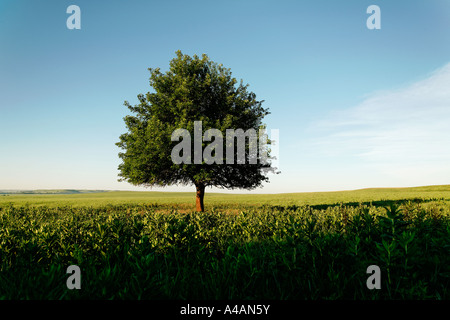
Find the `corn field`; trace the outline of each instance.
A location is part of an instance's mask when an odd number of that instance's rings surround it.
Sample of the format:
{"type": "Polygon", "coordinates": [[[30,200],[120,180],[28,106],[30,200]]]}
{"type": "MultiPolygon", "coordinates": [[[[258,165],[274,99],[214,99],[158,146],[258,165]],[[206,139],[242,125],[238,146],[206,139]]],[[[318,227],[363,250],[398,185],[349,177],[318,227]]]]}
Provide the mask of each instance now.
{"type": "Polygon", "coordinates": [[[152,205],[108,205],[96,208],[64,206],[55,207],[9,206],[0,207],[0,299],[278,299],[450,299],[450,204],[443,200],[427,201],[387,201],[374,204],[359,204],[311,206],[254,206],[230,213],[226,208],[212,209],[205,213],[181,212],[152,205]],[[69,290],[66,285],[66,268],[70,265],[78,265],[81,271],[81,290],[69,290]],[[369,276],[366,272],[369,265],[378,265],[381,271],[381,289],[369,290],[365,282],[369,276]]]}

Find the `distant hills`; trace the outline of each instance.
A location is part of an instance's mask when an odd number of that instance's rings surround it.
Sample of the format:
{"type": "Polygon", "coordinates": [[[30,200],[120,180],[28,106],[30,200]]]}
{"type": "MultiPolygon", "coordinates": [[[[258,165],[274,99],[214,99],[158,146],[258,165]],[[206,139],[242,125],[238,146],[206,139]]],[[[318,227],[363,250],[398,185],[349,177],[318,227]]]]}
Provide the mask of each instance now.
{"type": "Polygon", "coordinates": [[[108,192],[108,190],[84,190],[66,189],[50,190],[45,189],[41,190],[0,190],[0,195],[9,195],[30,194],[82,194],[93,193],[108,192]]]}

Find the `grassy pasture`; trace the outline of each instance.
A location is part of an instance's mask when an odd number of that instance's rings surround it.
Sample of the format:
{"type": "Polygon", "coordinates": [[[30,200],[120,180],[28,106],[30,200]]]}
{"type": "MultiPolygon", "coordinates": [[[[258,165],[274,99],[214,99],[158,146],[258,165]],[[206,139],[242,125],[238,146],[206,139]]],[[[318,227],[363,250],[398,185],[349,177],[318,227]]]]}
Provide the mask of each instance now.
{"type": "MultiPolygon", "coordinates": [[[[278,205],[282,206],[297,205],[329,205],[343,203],[368,203],[377,201],[394,200],[420,199],[424,200],[431,199],[439,199],[450,200],[450,184],[440,186],[433,186],[406,188],[375,188],[346,191],[324,192],[287,193],[277,194],[241,194],[209,193],[206,189],[205,200],[205,206],[206,210],[216,207],[239,208],[244,206],[278,205]]],[[[99,207],[107,205],[123,205],[154,204],[160,206],[186,208],[195,207],[195,192],[160,192],[144,191],[140,192],[126,191],[110,191],[106,192],[71,194],[25,194],[0,196],[0,206],[12,204],[18,206],[68,206],[81,207],[86,206],[99,207]]]]}

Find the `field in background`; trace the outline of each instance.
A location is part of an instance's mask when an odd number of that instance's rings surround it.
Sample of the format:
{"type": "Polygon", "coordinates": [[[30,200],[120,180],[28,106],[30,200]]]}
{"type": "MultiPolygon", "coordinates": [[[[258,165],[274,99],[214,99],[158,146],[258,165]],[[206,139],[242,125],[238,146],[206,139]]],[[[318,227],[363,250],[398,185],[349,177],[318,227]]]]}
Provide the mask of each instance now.
{"type": "MultiPolygon", "coordinates": [[[[300,193],[266,194],[237,194],[209,193],[206,189],[205,198],[205,210],[217,207],[237,208],[246,206],[275,205],[287,206],[292,205],[326,205],[344,203],[368,203],[376,201],[414,199],[441,199],[450,200],[450,184],[440,186],[431,186],[407,188],[378,188],[354,190],[349,191],[300,193]]],[[[77,207],[84,206],[100,207],[105,205],[140,204],[152,204],[169,207],[173,206],[186,209],[195,209],[195,190],[191,192],[152,192],[114,191],[93,193],[51,194],[40,194],[0,195],[0,207],[11,204],[21,206],[73,206],[77,207]]]]}

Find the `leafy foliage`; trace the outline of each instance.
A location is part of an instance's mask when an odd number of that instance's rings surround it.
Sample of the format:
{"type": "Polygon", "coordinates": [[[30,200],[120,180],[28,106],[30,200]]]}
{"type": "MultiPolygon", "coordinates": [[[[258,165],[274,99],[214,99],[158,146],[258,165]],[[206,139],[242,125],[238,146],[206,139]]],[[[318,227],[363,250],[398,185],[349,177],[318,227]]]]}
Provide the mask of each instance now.
{"type": "Polygon", "coordinates": [[[444,201],[404,202],[400,205],[381,203],[377,205],[341,205],[316,208],[309,206],[265,206],[244,208],[238,213],[225,212],[227,208],[210,210],[202,214],[194,212],[183,213],[170,209],[161,210],[155,205],[124,205],[97,207],[29,207],[7,206],[0,208],[0,298],[5,299],[246,299],[450,299],[450,204],[444,201]],[[65,283],[67,276],[64,270],[71,264],[79,265],[82,273],[82,290],[67,290],[65,283]],[[381,268],[382,290],[368,290],[366,268],[374,263],[381,268]]]}
{"type": "MultiPolygon", "coordinates": [[[[124,119],[128,132],[120,136],[120,141],[116,144],[125,151],[118,154],[122,161],[119,168],[121,180],[135,185],[154,186],[163,186],[177,184],[192,184],[202,189],[201,198],[203,200],[204,187],[213,186],[224,188],[243,188],[250,189],[261,186],[262,182],[268,180],[263,171],[270,169],[270,165],[263,163],[250,164],[247,160],[246,164],[237,164],[235,159],[234,164],[217,163],[209,164],[173,163],[171,156],[173,147],[178,143],[171,140],[172,133],[178,129],[186,129],[194,138],[194,121],[202,121],[203,131],[213,128],[220,131],[224,138],[227,129],[258,130],[265,127],[261,120],[270,112],[262,107],[263,101],[256,100],[256,94],[247,90],[248,86],[241,83],[236,87],[237,80],[231,76],[231,71],[212,61],[204,53],[201,57],[184,55],[178,50],[177,55],[170,63],[170,70],[164,74],[159,68],[150,69],[150,85],[155,91],[137,95],[140,104],[133,106],[125,100],[125,105],[135,115],[128,115],[124,119]]],[[[247,149],[246,159],[250,157],[247,149]]],[[[205,145],[202,141],[202,152],[205,145]]],[[[191,154],[191,160],[196,157],[191,154]]]]}

